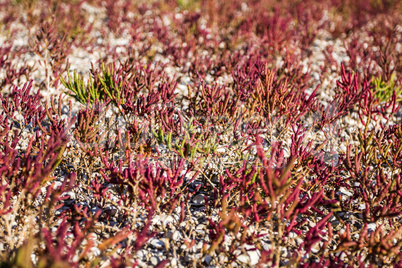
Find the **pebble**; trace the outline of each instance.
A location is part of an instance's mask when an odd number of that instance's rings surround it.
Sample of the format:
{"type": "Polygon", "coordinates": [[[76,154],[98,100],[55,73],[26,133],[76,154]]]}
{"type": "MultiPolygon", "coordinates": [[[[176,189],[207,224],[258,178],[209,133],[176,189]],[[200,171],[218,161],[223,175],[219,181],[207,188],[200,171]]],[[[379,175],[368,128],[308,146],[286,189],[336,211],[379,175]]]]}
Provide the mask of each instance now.
{"type": "Polygon", "coordinates": [[[139,250],[138,250],[135,255],[136,257],[142,259],[146,258],[147,254],[147,251],[143,249],[139,250]]]}
{"type": "Polygon", "coordinates": [[[100,249],[97,247],[93,247],[91,248],[91,252],[92,252],[94,256],[99,256],[101,253],[100,249]]]}
{"type": "Polygon", "coordinates": [[[159,263],[159,259],[156,257],[154,256],[150,258],[150,260],[151,264],[155,266],[159,263]]]}
{"type": "Polygon", "coordinates": [[[289,235],[290,238],[296,238],[298,235],[294,232],[290,232],[289,235]]]}
{"type": "Polygon", "coordinates": [[[63,183],[59,181],[55,181],[57,182],[54,182],[54,188],[52,189],[56,190],[59,189],[62,185],[63,183]]]}
{"type": "Polygon", "coordinates": [[[261,255],[259,250],[258,249],[256,250],[251,250],[247,252],[249,256],[250,260],[250,265],[256,265],[259,261],[261,255]]]}
{"type": "Polygon", "coordinates": [[[226,148],[222,147],[224,146],[219,146],[215,151],[218,153],[225,153],[226,152],[226,148]]]}
{"type": "Polygon", "coordinates": [[[183,259],[185,263],[186,261],[188,263],[192,261],[192,259],[189,255],[186,255],[186,257],[185,255],[183,259]]]}
{"type": "Polygon", "coordinates": [[[150,244],[155,248],[160,249],[164,247],[165,245],[166,244],[162,241],[158,239],[153,238],[150,240],[150,244]]]}
{"type": "Polygon", "coordinates": [[[311,250],[311,252],[315,254],[319,252],[319,248],[317,247],[312,247],[311,250]]]}
{"type": "Polygon", "coordinates": [[[365,210],[366,209],[366,205],[364,204],[359,204],[358,209],[361,210],[365,210]]]}
{"type": "Polygon", "coordinates": [[[339,192],[350,197],[351,196],[353,196],[353,193],[352,193],[344,188],[345,187],[340,187],[339,192]]]}
{"type": "Polygon", "coordinates": [[[140,267],[148,267],[148,266],[145,262],[141,260],[137,260],[137,265],[140,267]]]}
{"type": "Polygon", "coordinates": [[[207,253],[204,257],[204,260],[203,260],[205,264],[209,265],[211,263],[212,259],[212,257],[208,254],[207,253]]]}
{"type": "Polygon", "coordinates": [[[182,236],[180,232],[179,231],[175,231],[172,236],[172,239],[176,241],[182,238],[182,236]]]}
{"type": "Polygon", "coordinates": [[[90,209],[90,210],[93,216],[94,215],[100,210],[101,210],[101,209],[97,207],[94,207],[90,209]]]}
{"type": "Polygon", "coordinates": [[[283,247],[282,246],[281,252],[281,256],[286,257],[288,256],[288,252],[287,248],[283,247]]]}
{"type": "Polygon", "coordinates": [[[68,199],[72,200],[76,199],[76,196],[74,192],[70,191],[71,192],[67,192],[63,195],[68,196],[68,199]]]}
{"type": "Polygon", "coordinates": [[[110,216],[114,216],[117,212],[118,211],[116,207],[114,206],[109,206],[107,207],[103,210],[104,212],[109,214],[110,216]]]}
{"type": "Polygon", "coordinates": [[[170,263],[172,267],[176,267],[178,265],[178,261],[177,258],[172,258],[170,262],[170,263]]]}
{"type": "Polygon", "coordinates": [[[192,199],[193,202],[192,205],[197,206],[203,206],[205,203],[205,195],[203,194],[197,194],[199,195],[195,195],[192,199]]]}
{"type": "Polygon", "coordinates": [[[376,228],[376,224],[374,223],[371,223],[367,224],[368,231],[370,232],[374,232],[376,228]]]}
{"type": "Polygon", "coordinates": [[[272,248],[271,244],[267,243],[263,243],[263,249],[267,251],[268,251],[272,248]]]}
{"type": "Polygon", "coordinates": [[[202,249],[204,244],[203,241],[199,241],[195,246],[196,251],[197,250],[201,250],[202,249]]]}
{"type": "Polygon", "coordinates": [[[166,224],[173,223],[174,223],[175,219],[170,215],[162,215],[161,218],[160,217],[162,223],[166,225],[166,224]]]}
{"type": "Polygon", "coordinates": [[[360,230],[363,226],[362,223],[361,223],[357,221],[356,220],[353,224],[354,227],[360,230]]]}
{"type": "Polygon", "coordinates": [[[237,259],[238,261],[246,264],[250,263],[250,258],[249,256],[245,254],[242,254],[238,256],[237,259]]]}
{"type": "Polygon", "coordinates": [[[219,255],[219,259],[220,263],[224,263],[228,261],[228,257],[224,255],[220,254],[222,255],[219,255]]]}

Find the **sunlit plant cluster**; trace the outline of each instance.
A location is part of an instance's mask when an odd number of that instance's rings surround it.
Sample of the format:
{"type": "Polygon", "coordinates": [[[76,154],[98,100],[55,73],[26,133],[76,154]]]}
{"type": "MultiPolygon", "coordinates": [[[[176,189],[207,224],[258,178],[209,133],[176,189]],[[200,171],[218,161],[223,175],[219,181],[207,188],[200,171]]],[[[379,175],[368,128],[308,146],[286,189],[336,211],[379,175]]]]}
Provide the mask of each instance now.
{"type": "Polygon", "coordinates": [[[396,0],[319,1],[183,0],[132,1],[128,0],[0,0],[0,266],[9,267],[289,267],[402,267],[402,3],[396,0]]]}

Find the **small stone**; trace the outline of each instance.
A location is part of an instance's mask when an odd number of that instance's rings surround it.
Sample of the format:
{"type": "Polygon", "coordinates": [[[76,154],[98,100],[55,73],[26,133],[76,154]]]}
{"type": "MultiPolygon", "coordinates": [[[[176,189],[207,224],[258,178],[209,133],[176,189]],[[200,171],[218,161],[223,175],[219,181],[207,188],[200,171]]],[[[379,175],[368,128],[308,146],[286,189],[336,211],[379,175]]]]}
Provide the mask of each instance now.
{"type": "Polygon", "coordinates": [[[332,226],[335,227],[339,225],[341,223],[337,220],[332,220],[334,221],[331,221],[332,226]]]}
{"type": "Polygon", "coordinates": [[[299,237],[300,238],[296,238],[296,242],[298,246],[304,243],[304,240],[303,239],[299,237]]]}
{"type": "Polygon", "coordinates": [[[94,215],[100,210],[102,210],[100,208],[96,207],[92,208],[90,210],[92,214],[93,215],[94,215]]]}
{"type": "Polygon", "coordinates": [[[370,232],[374,232],[376,228],[376,224],[374,223],[369,223],[371,224],[367,224],[368,231],[370,232]]]}
{"type": "Polygon", "coordinates": [[[155,215],[152,219],[151,222],[152,220],[152,224],[159,225],[161,224],[161,219],[159,215],[155,215]]]}
{"type": "Polygon", "coordinates": [[[152,239],[150,243],[151,243],[151,244],[154,248],[158,248],[159,249],[164,247],[165,246],[164,242],[158,239],[152,239]]]}
{"type": "Polygon", "coordinates": [[[92,252],[94,256],[99,256],[101,253],[100,249],[97,247],[93,247],[91,248],[91,252],[92,252]]]}
{"type": "Polygon", "coordinates": [[[281,250],[281,255],[285,257],[287,257],[288,253],[288,252],[287,248],[284,248],[284,246],[281,250]]]}
{"type": "Polygon", "coordinates": [[[150,258],[150,260],[151,264],[155,266],[159,263],[159,259],[156,257],[154,256],[150,258]]]}
{"type": "Polygon", "coordinates": [[[195,189],[199,187],[200,188],[201,188],[205,185],[201,182],[199,181],[195,181],[191,183],[191,188],[195,189]]]}
{"type": "Polygon", "coordinates": [[[197,229],[194,231],[198,234],[203,235],[205,234],[205,231],[204,230],[197,229]]]}
{"type": "Polygon", "coordinates": [[[339,192],[350,197],[350,196],[354,196],[352,195],[354,194],[348,191],[343,187],[340,187],[339,192]]]}
{"type": "MultiPolygon", "coordinates": [[[[141,260],[137,260],[137,263],[138,267],[148,267],[148,266],[145,262],[141,260]]],[[[108,265],[107,267],[109,267],[108,265]]]]}
{"type": "Polygon", "coordinates": [[[67,106],[63,106],[61,110],[61,113],[64,115],[68,115],[69,113],[69,107],[67,106]]]}
{"type": "Polygon", "coordinates": [[[106,239],[110,238],[110,234],[105,232],[104,232],[100,235],[102,235],[102,238],[106,239]]]}
{"type": "Polygon", "coordinates": [[[294,232],[290,232],[289,235],[290,238],[296,238],[298,235],[294,232]]]}
{"type": "Polygon", "coordinates": [[[171,239],[172,239],[173,233],[172,231],[168,231],[165,235],[166,238],[171,239]]]}
{"type": "Polygon", "coordinates": [[[147,255],[145,250],[140,250],[136,252],[136,257],[142,259],[144,259],[146,256],[147,255]]]}
{"type": "Polygon", "coordinates": [[[247,263],[245,264],[250,263],[250,257],[248,255],[242,254],[238,256],[237,259],[239,262],[245,263],[247,263]]]}
{"type": "Polygon", "coordinates": [[[260,257],[260,253],[259,250],[251,250],[247,252],[249,256],[250,260],[250,265],[254,266],[255,265],[259,262],[260,257]]]}
{"type": "Polygon", "coordinates": [[[54,184],[54,190],[55,190],[59,189],[62,185],[63,183],[59,181],[56,181],[54,184]]]}
{"type": "Polygon", "coordinates": [[[200,224],[198,225],[197,225],[196,229],[203,229],[201,230],[206,229],[206,226],[204,224],[200,224]]]}
{"type": "Polygon", "coordinates": [[[192,200],[193,201],[192,205],[199,206],[203,206],[205,203],[205,195],[203,194],[199,194],[195,196],[194,196],[192,200]]]}
{"type": "Polygon", "coordinates": [[[355,221],[353,224],[354,227],[358,229],[361,229],[363,225],[359,222],[355,221]]]}
{"type": "Polygon", "coordinates": [[[267,243],[264,243],[263,245],[263,249],[267,251],[269,251],[271,249],[271,245],[267,243]]]}
{"type": "Polygon", "coordinates": [[[180,232],[179,231],[175,231],[174,233],[173,231],[172,238],[172,239],[176,241],[180,239],[182,237],[180,232]]]}
{"type": "Polygon", "coordinates": [[[225,148],[222,146],[218,146],[218,147],[215,151],[218,153],[225,153],[226,152],[226,148],[225,148]]]}
{"type": "Polygon", "coordinates": [[[228,257],[224,255],[220,254],[222,255],[219,255],[219,261],[222,263],[224,263],[228,261],[228,257]]]}
{"type": "Polygon", "coordinates": [[[195,249],[197,250],[201,250],[202,249],[204,244],[203,241],[201,241],[195,245],[195,249]]]}
{"type": "Polygon", "coordinates": [[[204,263],[208,265],[211,263],[212,259],[212,257],[208,254],[206,254],[204,258],[204,263]]]}
{"type": "Polygon", "coordinates": [[[183,262],[191,262],[192,260],[192,259],[189,255],[185,255],[187,256],[184,256],[183,260],[185,261],[183,262]]]}
{"type": "Polygon", "coordinates": [[[178,264],[177,258],[172,258],[170,262],[170,263],[172,267],[176,267],[178,264]]]}
{"type": "Polygon", "coordinates": [[[162,223],[166,225],[167,224],[172,223],[174,222],[174,218],[170,215],[164,215],[160,217],[160,218],[162,222],[162,223]]]}
{"type": "Polygon", "coordinates": [[[73,202],[74,204],[74,202],[76,198],[76,196],[74,192],[71,191],[66,193],[63,195],[68,197],[69,198],[65,200],[64,203],[67,205],[71,205],[73,202]]]}
{"type": "Polygon", "coordinates": [[[239,255],[243,252],[239,249],[237,249],[233,251],[233,255],[239,255]]]}
{"type": "Polygon", "coordinates": [[[104,211],[104,212],[109,214],[110,216],[114,216],[117,212],[117,208],[114,206],[109,206],[105,208],[104,211]]]}

